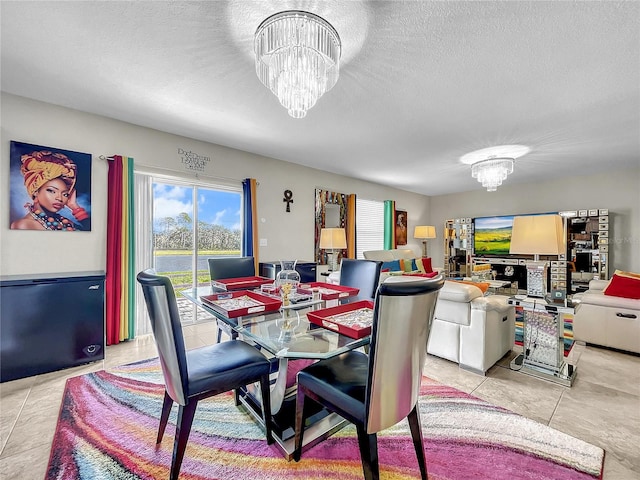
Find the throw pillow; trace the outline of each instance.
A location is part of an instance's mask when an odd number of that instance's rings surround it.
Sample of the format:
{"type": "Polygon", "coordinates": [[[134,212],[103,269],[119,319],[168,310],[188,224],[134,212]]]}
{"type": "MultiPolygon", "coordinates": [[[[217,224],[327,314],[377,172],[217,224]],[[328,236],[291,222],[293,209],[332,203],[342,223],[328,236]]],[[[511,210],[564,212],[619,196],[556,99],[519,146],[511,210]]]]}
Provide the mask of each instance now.
{"type": "Polygon", "coordinates": [[[622,276],[635,278],[640,279],[640,274],[638,273],[634,273],[626,271],[618,270],[617,270],[613,273],[622,276]]]}
{"type": "Polygon", "coordinates": [[[604,295],[634,299],[640,299],[640,275],[638,274],[616,270],[608,285],[604,290],[604,295]]]}
{"type": "Polygon", "coordinates": [[[402,270],[406,273],[410,273],[416,271],[417,269],[416,264],[415,266],[415,261],[411,259],[400,259],[399,262],[400,262],[401,270],[402,270]]]}
{"type": "Polygon", "coordinates": [[[402,269],[398,260],[391,260],[393,261],[384,262],[382,265],[382,269],[389,269],[389,271],[398,271],[402,270],[402,269]]]}
{"type": "Polygon", "coordinates": [[[432,265],[432,261],[431,257],[421,258],[425,273],[429,273],[433,272],[432,265]]]}
{"type": "Polygon", "coordinates": [[[459,283],[467,284],[472,285],[477,287],[481,290],[483,294],[487,291],[490,285],[489,283],[483,282],[476,282],[461,280],[450,280],[459,283]]]}
{"type": "Polygon", "coordinates": [[[432,272],[430,273],[411,273],[407,275],[412,276],[417,276],[421,277],[432,278],[438,275],[438,272],[432,272]]]}
{"type": "Polygon", "coordinates": [[[427,273],[424,268],[424,266],[421,258],[411,260],[414,262],[419,273],[427,273]]]}

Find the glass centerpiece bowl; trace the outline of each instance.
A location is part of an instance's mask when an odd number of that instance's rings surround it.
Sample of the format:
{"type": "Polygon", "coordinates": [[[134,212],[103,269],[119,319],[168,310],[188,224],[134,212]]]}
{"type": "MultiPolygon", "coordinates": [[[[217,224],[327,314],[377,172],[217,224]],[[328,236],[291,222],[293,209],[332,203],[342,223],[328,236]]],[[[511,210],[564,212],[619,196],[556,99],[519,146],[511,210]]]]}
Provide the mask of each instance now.
{"type": "Polygon", "coordinates": [[[299,273],[295,269],[297,260],[289,261],[281,260],[281,269],[276,276],[276,287],[279,291],[282,298],[282,306],[283,322],[281,326],[282,329],[290,329],[293,327],[293,323],[291,319],[290,301],[290,297],[295,294],[301,278],[299,273]]]}

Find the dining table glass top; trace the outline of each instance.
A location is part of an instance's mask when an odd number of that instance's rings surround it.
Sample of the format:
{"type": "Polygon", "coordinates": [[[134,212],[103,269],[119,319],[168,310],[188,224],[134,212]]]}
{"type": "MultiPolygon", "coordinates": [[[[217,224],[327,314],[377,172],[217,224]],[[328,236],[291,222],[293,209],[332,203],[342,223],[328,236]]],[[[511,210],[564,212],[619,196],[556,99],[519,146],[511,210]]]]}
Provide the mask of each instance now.
{"type": "Polygon", "coordinates": [[[199,297],[213,294],[211,286],[205,286],[184,290],[180,292],[186,298],[198,305],[237,332],[240,337],[253,341],[276,357],[292,359],[325,359],[358,348],[369,343],[369,337],[355,339],[327,329],[309,322],[305,313],[311,309],[319,306],[323,307],[322,302],[318,300],[298,304],[285,315],[283,310],[234,318],[229,318],[212,308],[199,297]]]}

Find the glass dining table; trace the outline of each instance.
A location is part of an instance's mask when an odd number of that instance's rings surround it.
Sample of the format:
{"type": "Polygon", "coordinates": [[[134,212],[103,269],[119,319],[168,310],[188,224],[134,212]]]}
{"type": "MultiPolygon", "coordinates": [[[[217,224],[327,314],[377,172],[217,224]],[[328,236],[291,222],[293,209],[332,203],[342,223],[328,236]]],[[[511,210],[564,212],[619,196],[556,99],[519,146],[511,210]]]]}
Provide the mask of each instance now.
{"type": "MultiPolygon", "coordinates": [[[[325,359],[368,345],[369,336],[358,339],[351,338],[307,321],[306,312],[325,307],[325,302],[319,299],[315,299],[294,304],[289,307],[266,313],[257,313],[234,318],[230,318],[214,308],[201,298],[213,294],[210,285],[181,291],[183,296],[209,313],[241,339],[258,347],[272,363],[271,396],[271,416],[275,443],[289,461],[292,457],[294,446],[295,397],[296,391],[295,374],[301,368],[315,360],[325,359]]],[[[311,447],[344,426],[347,422],[337,415],[330,413],[318,406],[317,411],[310,415],[305,430],[303,450],[311,447]]],[[[252,385],[237,392],[237,401],[245,407],[256,422],[264,428],[261,411],[260,391],[257,385],[252,385]]]]}

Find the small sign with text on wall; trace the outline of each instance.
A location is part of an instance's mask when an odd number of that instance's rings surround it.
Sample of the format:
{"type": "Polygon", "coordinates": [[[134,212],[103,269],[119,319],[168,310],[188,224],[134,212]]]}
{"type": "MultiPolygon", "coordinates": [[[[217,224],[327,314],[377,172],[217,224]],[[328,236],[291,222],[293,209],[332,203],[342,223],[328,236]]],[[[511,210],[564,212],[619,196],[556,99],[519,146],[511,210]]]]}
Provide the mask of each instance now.
{"type": "Polygon", "coordinates": [[[178,148],[177,151],[179,161],[184,165],[185,170],[189,171],[198,172],[204,172],[206,167],[211,160],[211,158],[207,156],[201,155],[195,152],[181,148],[178,148]]]}

